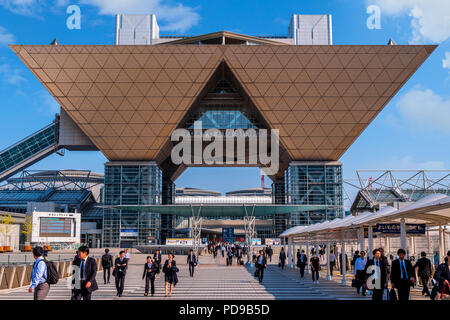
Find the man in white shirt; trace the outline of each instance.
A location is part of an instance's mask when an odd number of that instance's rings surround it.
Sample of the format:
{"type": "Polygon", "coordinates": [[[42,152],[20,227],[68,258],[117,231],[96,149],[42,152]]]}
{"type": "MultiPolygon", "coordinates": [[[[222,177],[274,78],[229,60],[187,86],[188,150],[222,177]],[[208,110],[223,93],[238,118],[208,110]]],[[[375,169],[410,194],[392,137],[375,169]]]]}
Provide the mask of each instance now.
{"type": "Polygon", "coordinates": [[[336,262],[336,258],[333,252],[333,250],[330,250],[329,258],[330,260],[330,275],[333,276],[333,270],[335,266],[336,262]]]}
{"type": "Polygon", "coordinates": [[[365,296],[366,294],[366,289],[364,285],[363,286],[365,279],[366,276],[365,271],[365,267],[367,263],[367,259],[366,256],[365,251],[361,251],[360,256],[355,261],[354,269],[354,274],[355,276],[357,293],[359,294],[361,288],[362,286],[362,295],[365,296]]]}
{"type": "Polygon", "coordinates": [[[49,285],[47,282],[47,278],[48,274],[47,267],[46,263],[43,257],[43,251],[42,247],[38,246],[33,249],[33,255],[35,262],[33,266],[32,277],[32,283],[29,289],[30,293],[34,292],[34,300],[45,300],[48,294],[49,290],[49,285]]]}

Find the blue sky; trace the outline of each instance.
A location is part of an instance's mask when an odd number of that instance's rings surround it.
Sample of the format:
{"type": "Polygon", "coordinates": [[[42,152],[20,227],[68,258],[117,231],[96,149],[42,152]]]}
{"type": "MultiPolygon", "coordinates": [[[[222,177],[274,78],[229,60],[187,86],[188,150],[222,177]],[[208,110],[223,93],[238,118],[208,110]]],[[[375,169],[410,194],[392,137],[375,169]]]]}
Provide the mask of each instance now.
{"type": "MultiPolygon", "coordinates": [[[[391,36],[398,44],[421,43],[432,44],[436,43],[440,46],[351,147],[340,160],[344,163],[344,178],[354,177],[355,169],[449,169],[450,147],[450,21],[447,16],[450,11],[450,0],[339,0],[317,1],[290,0],[278,1],[254,0],[202,0],[176,1],[142,0],[48,0],[0,0],[0,116],[1,122],[0,149],[3,149],[51,122],[59,108],[57,104],[44,88],[7,46],[7,44],[48,44],[56,37],[61,44],[114,44],[115,28],[114,13],[156,13],[163,34],[179,34],[192,35],[224,30],[253,35],[286,35],[291,14],[333,14],[333,44],[386,44],[391,36]],[[81,30],[70,30],[66,27],[67,7],[73,4],[79,5],[82,14],[81,30]],[[377,5],[381,10],[381,29],[368,29],[366,22],[369,16],[366,11],[369,5],[377,5]]],[[[190,186],[212,189],[224,192],[235,189],[260,186],[259,168],[201,168],[187,170],[176,182],[177,186],[190,186]]],[[[102,172],[105,159],[102,154],[93,152],[66,152],[65,157],[54,155],[34,165],[31,169],[64,169],[68,168],[87,169],[102,172]]],[[[266,178],[266,187],[271,182],[266,178]]]]}

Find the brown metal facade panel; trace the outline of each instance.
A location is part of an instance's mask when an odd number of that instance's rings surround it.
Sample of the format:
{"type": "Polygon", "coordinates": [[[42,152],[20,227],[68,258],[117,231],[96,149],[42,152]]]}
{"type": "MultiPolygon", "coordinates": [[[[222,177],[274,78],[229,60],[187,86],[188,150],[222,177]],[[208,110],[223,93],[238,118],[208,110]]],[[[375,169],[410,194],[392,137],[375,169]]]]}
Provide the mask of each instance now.
{"type": "Polygon", "coordinates": [[[342,155],[433,51],[437,46],[316,46],[262,45],[254,46],[232,45],[161,45],[154,46],[128,46],[90,45],[46,46],[12,45],[12,49],[55,98],[61,106],[109,160],[155,160],[170,137],[171,132],[178,126],[207,84],[220,64],[225,62],[271,129],[280,129],[281,143],[292,160],[338,160],[342,155]]]}

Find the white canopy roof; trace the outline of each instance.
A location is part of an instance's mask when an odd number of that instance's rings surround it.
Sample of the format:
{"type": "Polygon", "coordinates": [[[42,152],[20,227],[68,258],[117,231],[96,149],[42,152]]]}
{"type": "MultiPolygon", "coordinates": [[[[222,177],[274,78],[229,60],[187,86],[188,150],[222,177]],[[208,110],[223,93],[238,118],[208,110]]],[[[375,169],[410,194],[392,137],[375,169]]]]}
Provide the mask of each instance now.
{"type": "Polygon", "coordinates": [[[399,210],[392,207],[388,206],[374,213],[366,211],[357,216],[348,216],[342,219],[336,219],[315,224],[308,226],[302,226],[290,228],[281,234],[281,237],[302,236],[330,232],[330,231],[354,229],[369,225],[374,225],[377,223],[398,221],[404,217],[407,223],[423,223],[431,226],[450,223],[450,196],[439,194],[432,194],[421,199],[399,210]]]}

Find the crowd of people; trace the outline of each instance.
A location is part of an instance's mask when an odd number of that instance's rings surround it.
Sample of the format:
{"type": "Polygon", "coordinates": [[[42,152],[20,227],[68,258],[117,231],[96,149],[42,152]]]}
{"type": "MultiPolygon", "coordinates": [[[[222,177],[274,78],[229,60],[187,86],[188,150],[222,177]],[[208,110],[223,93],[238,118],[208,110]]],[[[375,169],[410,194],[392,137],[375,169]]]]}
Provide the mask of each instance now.
{"type": "MultiPolygon", "coordinates": [[[[422,252],[420,258],[414,264],[407,258],[405,249],[398,249],[396,259],[391,255],[387,258],[382,247],[372,251],[372,258],[368,259],[365,251],[355,251],[350,264],[346,255],[344,262],[340,258],[339,263],[342,275],[343,271],[343,263],[347,264],[345,270],[353,272],[352,286],[356,288],[358,294],[366,295],[367,291],[371,290],[372,300],[409,300],[411,287],[417,286],[418,280],[422,286],[422,295],[428,296],[434,300],[439,295],[450,295],[450,250],[442,263],[434,257],[433,262],[426,257],[426,253],[422,252]],[[387,290],[390,281],[391,289],[387,290]],[[432,286],[431,292],[429,288],[430,282],[432,286]]],[[[231,266],[235,257],[237,265],[242,265],[244,256],[251,260],[255,268],[254,276],[261,284],[268,262],[272,262],[273,250],[270,245],[256,251],[238,243],[222,242],[210,242],[207,246],[207,251],[216,258],[220,254],[226,261],[226,266],[231,266]]],[[[97,273],[97,261],[89,255],[89,247],[80,245],[72,263],[74,270],[73,285],[71,300],[90,300],[93,292],[99,289],[96,279],[97,273]]],[[[155,295],[155,280],[162,270],[164,277],[165,296],[170,297],[178,281],[178,268],[173,253],[169,253],[167,258],[163,264],[160,250],[156,250],[153,256],[147,256],[143,270],[142,278],[145,282],[145,289],[144,296],[155,295]]],[[[49,293],[50,285],[57,282],[58,275],[55,266],[45,258],[43,248],[38,246],[32,250],[35,261],[32,273],[32,282],[28,292],[34,293],[34,300],[44,300],[49,293]]],[[[111,273],[115,279],[116,295],[121,298],[124,290],[126,276],[131,256],[128,249],[120,251],[115,260],[106,248],[101,260],[104,284],[110,284],[111,273]]],[[[296,256],[301,279],[305,277],[305,271],[309,265],[314,285],[319,283],[321,266],[325,259],[323,246],[319,250],[313,249],[309,252],[310,260],[304,250],[298,249],[296,256]]],[[[199,263],[198,259],[191,248],[186,259],[190,277],[194,277],[194,272],[199,263]]],[[[280,248],[278,265],[283,271],[287,259],[294,259],[286,254],[284,247],[280,248]]],[[[329,261],[331,277],[336,264],[336,256],[330,248],[329,261]]]]}
{"type": "MultiPolygon", "coordinates": [[[[77,251],[75,256],[72,261],[73,272],[72,285],[71,300],[91,300],[93,292],[99,289],[96,278],[98,269],[96,259],[89,257],[89,248],[86,246],[80,246],[77,251]]],[[[162,271],[164,275],[165,296],[169,298],[172,294],[174,286],[178,283],[178,278],[177,274],[179,271],[173,253],[169,253],[163,265],[160,250],[156,250],[153,256],[147,256],[143,272],[142,278],[145,282],[145,289],[144,296],[154,296],[155,290],[155,280],[157,275],[162,271]]],[[[58,274],[55,265],[44,256],[44,251],[42,247],[36,246],[32,251],[35,262],[33,266],[31,284],[28,291],[33,294],[34,300],[45,300],[49,292],[51,284],[57,283],[58,279],[58,274]],[[56,280],[48,281],[55,278],[56,276],[56,280]]],[[[102,255],[101,262],[103,270],[103,275],[104,285],[109,284],[111,275],[115,278],[116,296],[122,297],[125,286],[125,281],[131,255],[128,249],[121,250],[115,260],[110,253],[109,249],[105,249],[105,253],[102,255]]],[[[191,277],[194,277],[194,269],[198,263],[196,255],[190,250],[187,260],[191,277]]]]}

